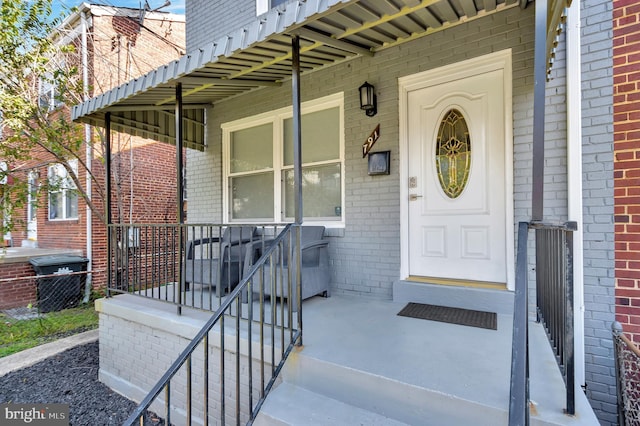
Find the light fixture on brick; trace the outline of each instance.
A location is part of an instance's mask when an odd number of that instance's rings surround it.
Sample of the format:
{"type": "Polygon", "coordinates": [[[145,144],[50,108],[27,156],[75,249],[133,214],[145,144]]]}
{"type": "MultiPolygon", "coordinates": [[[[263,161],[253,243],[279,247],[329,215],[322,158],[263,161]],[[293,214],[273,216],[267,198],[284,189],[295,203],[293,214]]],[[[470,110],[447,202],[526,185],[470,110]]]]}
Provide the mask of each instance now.
{"type": "Polygon", "coordinates": [[[365,81],[366,82],[359,87],[360,103],[360,108],[365,111],[366,115],[370,117],[376,115],[377,111],[377,101],[374,86],[365,81]]]}

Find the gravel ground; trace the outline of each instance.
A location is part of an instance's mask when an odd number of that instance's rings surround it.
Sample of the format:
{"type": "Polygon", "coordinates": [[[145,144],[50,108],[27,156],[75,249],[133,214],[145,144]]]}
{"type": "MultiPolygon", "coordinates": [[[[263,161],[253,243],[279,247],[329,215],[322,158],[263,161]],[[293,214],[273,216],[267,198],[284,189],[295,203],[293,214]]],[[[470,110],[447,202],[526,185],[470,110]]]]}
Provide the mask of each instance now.
{"type": "MultiPolygon", "coordinates": [[[[57,403],[70,404],[70,425],[120,425],[135,408],[137,404],[114,392],[98,380],[99,356],[98,341],[73,348],[26,368],[12,372],[0,378],[0,403],[57,403]]],[[[152,425],[162,424],[150,413],[146,419],[145,424],[152,425]]]]}

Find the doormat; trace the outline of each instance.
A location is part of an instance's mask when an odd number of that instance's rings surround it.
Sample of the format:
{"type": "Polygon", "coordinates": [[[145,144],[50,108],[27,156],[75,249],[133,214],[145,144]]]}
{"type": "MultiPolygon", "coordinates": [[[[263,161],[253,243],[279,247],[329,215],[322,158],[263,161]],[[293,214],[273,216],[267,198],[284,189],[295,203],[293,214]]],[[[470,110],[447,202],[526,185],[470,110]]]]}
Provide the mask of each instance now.
{"type": "Polygon", "coordinates": [[[409,303],[397,314],[400,316],[430,320],[454,324],[463,325],[494,330],[497,330],[497,314],[495,313],[434,305],[415,303],[409,303]]]}

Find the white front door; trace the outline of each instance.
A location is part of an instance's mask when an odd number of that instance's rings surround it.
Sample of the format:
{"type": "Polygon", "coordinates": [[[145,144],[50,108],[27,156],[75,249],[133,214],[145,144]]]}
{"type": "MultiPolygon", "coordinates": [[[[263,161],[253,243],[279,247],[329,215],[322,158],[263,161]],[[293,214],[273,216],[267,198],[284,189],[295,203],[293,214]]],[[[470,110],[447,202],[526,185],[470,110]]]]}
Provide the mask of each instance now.
{"type": "Polygon", "coordinates": [[[507,284],[506,186],[505,161],[505,110],[504,69],[495,69],[461,77],[452,76],[407,92],[408,186],[408,263],[409,275],[450,279],[482,281],[507,284]]]}

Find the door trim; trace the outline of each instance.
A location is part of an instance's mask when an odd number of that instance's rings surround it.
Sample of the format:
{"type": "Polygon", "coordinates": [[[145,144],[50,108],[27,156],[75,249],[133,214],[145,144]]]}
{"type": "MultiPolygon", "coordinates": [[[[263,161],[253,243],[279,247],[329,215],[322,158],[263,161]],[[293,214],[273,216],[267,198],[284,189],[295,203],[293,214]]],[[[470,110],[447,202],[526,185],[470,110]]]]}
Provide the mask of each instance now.
{"type": "Polygon", "coordinates": [[[505,157],[505,213],[506,262],[507,289],[514,290],[515,282],[515,239],[514,216],[513,187],[513,142],[512,93],[512,61],[511,49],[501,51],[407,76],[398,78],[399,90],[399,136],[400,162],[399,166],[400,176],[400,216],[401,262],[400,279],[407,279],[409,275],[409,248],[408,169],[409,143],[408,138],[408,94],[413,91],[448,82],[473,76],[491,71],[502,70],[504,77],[504,99],[505,145],[504,149],[505,157]]]}

